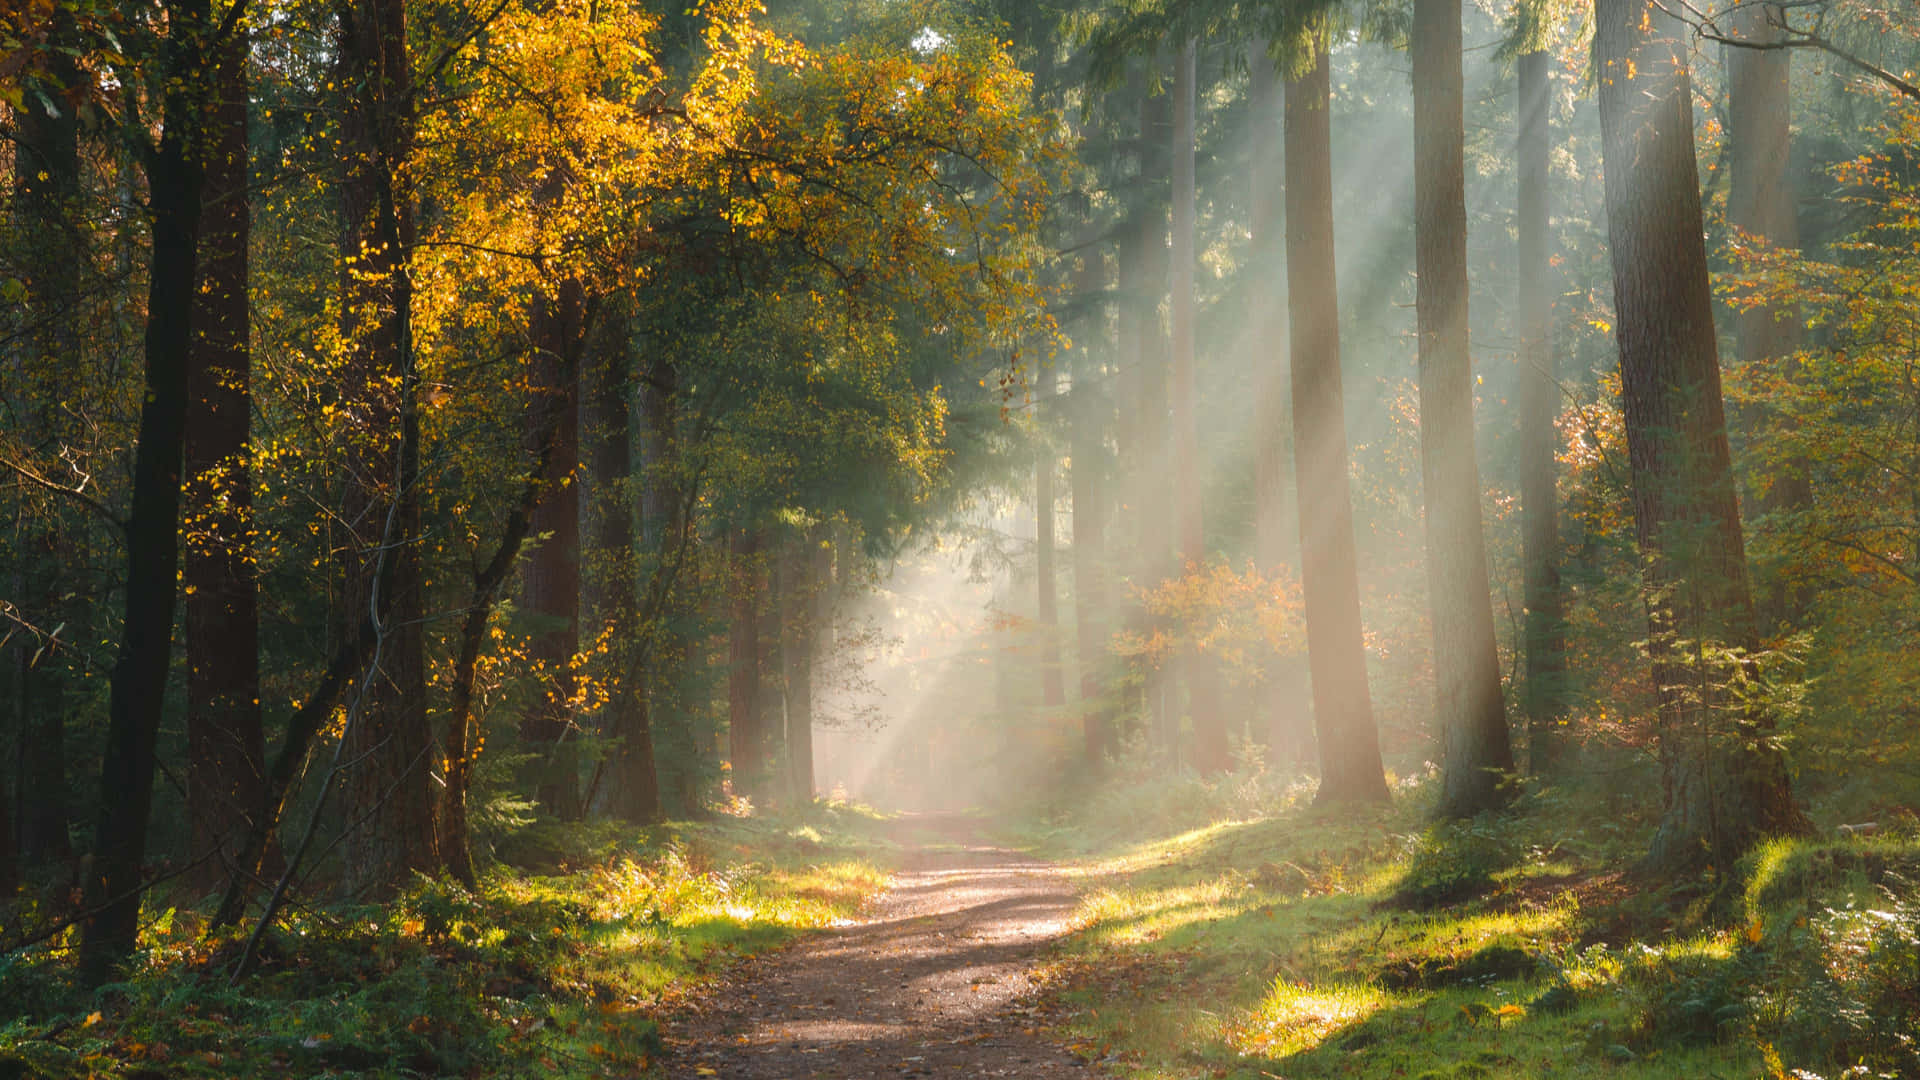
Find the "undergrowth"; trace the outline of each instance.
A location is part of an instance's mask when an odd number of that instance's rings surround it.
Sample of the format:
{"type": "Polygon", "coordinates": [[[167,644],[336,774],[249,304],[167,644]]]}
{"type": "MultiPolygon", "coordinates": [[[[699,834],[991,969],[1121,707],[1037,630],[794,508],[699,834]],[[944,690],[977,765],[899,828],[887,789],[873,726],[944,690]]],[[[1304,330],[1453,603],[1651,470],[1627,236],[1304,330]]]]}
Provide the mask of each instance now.
{"type": "MultiPolygon", "coordinates": [[[[1172,783],[1183,800],[1138,799],[1130,804],[1154,809],[1116,824],[1100,809],[1046,815],[1028,834],[1041,849],[1078,856],[1084,896],[1075,928],[1050,970],[1059,1021],[1073,1043],[1120,1075],[1139,1078],[1402,1077],[1424,1080],[1482,1077],[1771,1077],[1800,1079],[1920,1077],[1920,842],[1910,827],[1868,837],[1772,842],[1722,880],[1669,888],[1631,874],[1649,825],[1617,791],[1532,791],[1508,814],[1434,826],[1427,784],[1405,785],[1392,810],[1316,812],[1291,784],[1262,780],[1274,797],[1254,806],[1240,794],[1189,776],[1172,783]]],[[[1132,792],[1124,778],[1088,801],[1094,807],[1127,805],[1132,792]]]]}
{"type": "Polygon", "coordinates": [[[552,832],[540,842],[568,868],[537,876],[501,867],[488,872],[478,892],[423,877],[387,905],[294,908],[265,939],[254,970],[234,981],[239,936],[204,938],[202,916],[192,909],[166,909],[146,930],[141,958],[125,981],[87,993],[73,982],[69,937],[0,957],[0,1078],[311,1076],[509,1076],[576,1077],[633,1076],[650,1070],[661,1047],[655,1012],[731,959],[849,915],[883,883],[884,843],[870,814],[825,805],[798,817],[668,825],[637,834],[604,828],[552,832]]]}

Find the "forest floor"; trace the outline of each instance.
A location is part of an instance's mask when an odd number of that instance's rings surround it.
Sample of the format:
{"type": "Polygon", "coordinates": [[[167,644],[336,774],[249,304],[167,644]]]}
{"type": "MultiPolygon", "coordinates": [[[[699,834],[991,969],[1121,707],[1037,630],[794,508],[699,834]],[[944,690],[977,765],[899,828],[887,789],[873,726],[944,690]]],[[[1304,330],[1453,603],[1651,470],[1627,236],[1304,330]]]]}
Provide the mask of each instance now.
{"type": "Polygon", "coordinates": [[[1413,787],[1388,810],[1328,812],[1299,801],[1238,813],[1221,802],[1223,786],[1179,779],[1110,791],[1052,822],[1023,829],[1022,847],[1056,861],[1082,893],[1064,934],[1034,976],[1046,984],[1050,1031],[1111,1075],[1129,1080],[1670,1080],[1920,1078],[1920,828],[1904,811],[1888,820],[1905,822],[1871,837],[1826,828],[1820,836],[1769,842],[1727,871],[1684,881],[1649,881],[1631,869],[1652,822],[1609,792],[1547,790],[1526,796],[1510,813],[1442,826],[1429,821],[1430,791],[1413,787]]]}
{"type": "Polygon", "coordinates": [[[854,923],[747,962],[665,1024],[668,1076],[784,1080],[938,1076],[1056,1078],[1092,1076],[1087,1063],[1042,1034],[1044,1006],[1032,972],[1049,944],[1068,932],[1079,898],[1071,880],[1054,865],[982,841],[967,818],[905,818],[898,822],[903,846],[893,886],[854,923]]]}

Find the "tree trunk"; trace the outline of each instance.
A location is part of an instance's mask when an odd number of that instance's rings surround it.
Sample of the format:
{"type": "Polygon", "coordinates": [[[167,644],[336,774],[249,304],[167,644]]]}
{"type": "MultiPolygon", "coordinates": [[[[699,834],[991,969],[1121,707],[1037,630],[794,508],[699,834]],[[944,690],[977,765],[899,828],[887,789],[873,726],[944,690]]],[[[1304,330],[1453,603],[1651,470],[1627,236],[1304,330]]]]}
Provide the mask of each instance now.
{"type": "Polygon", "coordinates": [[[1517,105],[1518,237],[1520,356],[1519,380],[1521,503],[1524,572],[1526,673],[1524,702],[1528,725],[1529,769],[1534,776],[1554,776],[1564,752],[1566,716],[1566,641],[1559,561],[1556,422],[1560,400],[1551,335],[1550,195],[1549,53],[1535,50],[1517,58],[1517,105]]]}
{"type": "Polygon", "coordinates": [[[761,537],[758,529],[741,527],[734,531],[731,543],[731,562],[728,697],[729,711],[728,752],[734,793],[761,802],[765,794],[764,771],[765,741],[760,722],[760,625],[759,610],[765,575],[760,555],[761,537]]]}
{"type": "MultiPolygon", "coordinates": [[[[1099,367],[1092,349],[1082,349],[1067,401],[1071,462],[1068,493],[1071,501],[1072,567],[1078,680],[1085,761],[1096,769],[1114,752],[1115,742],[1105,680],[1108,603],[1107,560],[1104,533],[1108,512],[1103,484],[1105,430],[1112,413],[1111,401],[1098,383],[1099,367]]],[[[1089,300],[1105,291],[1102,258],[1097,250],[1083,251],[1077,293],[1089,300]]],[[[1104,312],[1096,309],[1097,327],[1088,327],[1084,336],[1090,341],[1105,338],[1104,312]]]]}
{"type": "Polygon", "coordinates": [[[683,816],[701,811],[704,744],[696,735],[691,714],[685,704],[684,678],[695,661],[682,622],[682,594],[665,576],[671,551],[690,557],[697,542],[688,519],[689,507],[680,468],[676,410],[677,370],[657,353],[651,355],[639,384],[641,431],[641,551],[648,553],[649,567],[645,580],[652,602],[648,613],[654,636],[649,641],[649,662],[636,673],[644,675],[663,811],[683,816]]]}
{"type": "Polygon", "coordinates": [[[534,510],[532,533],[541,540],[523,570],[522,603],[532,625],[527,658],[544,674],[544,688],[522,720],[520,734],[537,755],[530,765],[540,806],[564,822],[582,817],[573,699],[576,681],[571,662],[579,650],[580,545],[579,524],[579,354],[583,337],[583,300],[579,282],[571,279],[535,299],[529,327],[533,353],[529,360],[530,394],[540,401],[529,403],[528,418],[559,412],[551,467],[555,481],[534,510]]]}
{"type": "MultiPolygon", "coordinates": [[[[1167,217],[1158,191],[1149,186],[1147,206],[1139,211],[1140,270],[1133,299],[1139,317],[1138,358],[1134,397],[1134,508],[1138,530],[1138,588],[1151,588],[1163,582],[1173,570],[1172,543],[1174,515],[1168,457],[1169,340],[1160,313],[1161,298],[1168,294],[1169,260],[1167,217]]],[[[1146,98],[1141,108],[1141,176],[1152,186],[1171,175],[1166,155],[1172,123],[1172,96],[1164,93],[1146,98]]],[[[1143,675],[1143,709],[1162,749],[1171,757],[1177,752],[1177,717],[1168,713],[1167,683],[1172,674],[1167,666],[1147,666],[1143,675]]],[[[1154,628],[1143,614],[1139,629],[1150,634],[1154,628]]]]}
{"type": "Polygon", "coordinates": [[[815,616],[818,592],[822,589],[815,554],[821,545],[806,533],[798,533],[789,541],[785,553],[786,566],[782,575],[780,652],[784,674],[785,702],[785,744],[787,759],[787,784],[792,800],[799,805],[810,804],[815,795],[812,738],[813,690],[813,656],[816,643],[815,616]]]}
{"type": "Polygon", "coordinates": [[[17,892],[19,883],[17,855],[11,810],[10,792],[0,788],[0,905],[4,905],[17,892]]]}
{"type": "Polygon", "coordinates": [[[534,451],[533,463],[519,497],[504,526],[501,541],[486,565],[475,576],[459,634],[447,725],[445,786],[439,818],[438,845],[443,869],[469,889],[478,887],[471,851],[467,798],[471,784],[472,764],[479,750],[471,736],[476,668],[496,601],[514,568],[541,504],[562,480],[558,470],[559,449],[569,412],[561,401],[536,395],[527,402],[530,449],[534,451]]]}
{"type": "Polygon", "coordinates": [[[263,808],[265,757],[260,702],[256,560],[253,553],[250,454],[250,367],[247,35],[239,31],[223,44],[216,59],[218,96],[201,213],[201,282],[195,298],[194,343],[189,359],[185,454],[187,482],[183,581],[187,684],[187,796],[193,885],[208,890],[225,878],[263,808]]]}
{"type": "MultiPolygon", "coordinates": [[[[758,607],[758,626],[755,641],[759,679],[756,698],[759,721],[758,731],[762,742],[760,784],[767,806],[784,805],[790,801],[788,760],[786,756],[786,672],[781,653],[784,636],[781,623],[786,608],[784,598],[791,584],[787,577],[789,567],[784,557],[787,541],[777,539],[766,553],[763,580],[767,591],[758,607]]],[[[769,545],[762,539],[763,550],[769,545]]]]}
{"type": "MultiPolygon", "coordinates": [[[[80,194],[79,127],[75,108],[48,108],[82,78],[71,55],[50,49],[45,70],[35,73],[44,83],[45,96],[29,93],[14,114],[17,136],[13,154],[15,196],[13,204],[27,328],[17,369],[22,399],[37,437],[48,442],[52,457],[73,441],[73,422],[61,403],[73,401],[79,388],[81,271],[89,259],[76,214],[80,194]]],[[[72,855],[65,735],[69,711],[65,673],[67,633],[46,640],[30,633],[18,635],[14,658],[15,704],[19,720],[16,788],[20,853],[30,866],[67,859],[72,855]]],[[[66,507],[54,504],[18,533],[24,542],[14,554],[19,569],[16,595],[42,630],[79,625],[68,594],[75,592],[71,563],[76,531],[64,522],[66,507]]],[[[56,14],[56,41],[70,34],[70,20],[56,14]]]]}
{"type": "Polygon", "coordinates": [[[1048,364],[1040,368],[1035,399],[1036,429],[1035,484],[1037,617],[1040,637],[1042,704],[1050,710],[1064,705],[1065,696],[1059,644],[1057,573],[1056,476],[1057,461],[1050,442],[1048,428],[1052,420],[1058,381],[1057,369],[1048,364]]]}
{"type": "Polygon", "coordinates": [[[178,564],[178,520],[201,203],[202,169],[196,147],[212,101],[212,65],[208,61],[209,12],[206,0],[171,0],[165,6],[169,29],[164,52],[167,77],[160,142],[147,167],[152,242],[147,323],[144,338],[145,394],[135,455],[130,518],[126,535],[127,568],[123,625],[109,692],[109,728],[102,768],[101,806],[80,949],[81,975],[90,986],[110,980],[136,947],[158,736],[171,656],[178,564]]]}
{"type": "MultiPolygon", "coordinates": [[[[1158,353],[1160,302],[1153,255],[1160,243],[1156,212],[1137,205],[1119,227],[1119,400],[1117,404],[1119,447],[1119,489],[1116,500],[1117,521],[1124,521],[1133,540],[1133,558],[1126,572],[1136,589],[1152,581],[1158,572],[1150,554],[1150,480],[1162,455],[1150,437],[1150,401],[1159,399],[1150,391],[1158,353]]],[[[1154,146],[1154,110],[1142,87],[1138,136],[1133,143],[1141,186],[1151,174],[1147,151],[1154,146]]],[[[1131,728],[1134,717],[1150,718],[1150,690],[1141,693],[1138,708],[1123,712],[1131,728]]],[[[1137,602],[1126,617],[1129,629],[1144,635],[1149,626],[1137,602]]],[[[1144,682],[1152,683],[1153,670],[1146,666],[1144,682]]]]}
{"type": "Polygon", "coordinates": [[[1321,770],[1317,804],[1385,802],[1389,799],[1368,688],[1358,588],[1341,371],[1331,178],[1330,85],[1326,47],[1319,45],[1310,70],[1285,84],[1284,125],[1286,249],[1296,487],[1299,501],[1303,593],[1315,727],[1321,770]]]}
{"type": "Polygon", "coordinates": [[[1421,449],[1430,603],[1437,682],[1437,715],[1445,745],[1440,815],[1466,817],[1505,804],[1511,789],[1503,782],[1514,766],[1505,720],[1480,503],[1481,494],[1475,451],[1473,380],[1469,347],[1464,156],[1462,37],[1459,0],[1415,0],[1412,44],[1415,164],[1415,200],[1421,449]]]}
{"type": "Polygon", "coordinates": [[[405,171],[413,145],[412,81],[404,0],[358,0],[342,9],[339,50],[343,84],[350,88],[341,125],[346,176],[343,193],[347,360],[340,394],[349,419],[347,483],[341,519],[350,531],[343,626],[350,629],[369,616],[374,639],[372,669],[355,691],[358,700],[346,732],[346,760],[356,763],[346,778],[344,813],[349,824],[343,886],[352,895],[383,895],[417,872],[438,866],[431,768],[434,745],[427,712],[420,532],[418,377],[412,339],[411,253],[415,238],[412,191],[405,171]]]}
{"type": "Polygon", "coordinates": [[[1681,30],[1649,0],[1596,0],[1594,42],[1626,432],[1637,536],[1646,564],[1653,673],[1659,695],[1658,740],[1665,812],[1648,856],[1649,867],[1676,873],[1707,865],[1726,867],[1760,837],[1802,829],[1781,754],[1770,744],[1771,726],[1764,714],[1733,708],[1716,669],[1689,656],[1701,641],[1733,647],[1752,646],[1757,638],[1724,416],[1692,132],[1691,90],[1681,30]]]}
{"type": "Polygon", "coordinates": [[[639,607],[639,574],[636,562],[634,524],[638,490],[633,481],[633,451],[630,416],[633,389],[628,322],[624,317],[607,318],[586,372],[592,383],[586,396],[593,413],[589,428],[593,436],[588,462],[591,472],[592,565],[597,569],[593,606],[598,621],[612,637],[619,662],[613,676],[605,731],[614,741],[609,767],[611,775],[605,805],[612,816],[640,825],[658,820],[662,812],[656,771],[646,666],[634,662],[651,621],[643,621],[639,607]]]}
{"type": "MultiPolygon", "coordinates": [[[[1189,40],[1180,51],[1175,81],[1172,162],[1171,334],[1172,360],[1170,387],[1175,510],[1180,557],[1189,573],[1203,569],[1207,562],[1203,504],[1204,478],[1201,466],[1197,409],[1196,314],[1195,271],[1197,266],[1195,147],[1197,99],[1197,45],[1189,40]]],[[[1227,771],[1232,763],[1226,721],[1220,698],[1220,676],[1216,657],[1196,647],[1183,659],[1194,735],[1193,764],[1203,775],[1227,771]]]]}
{"type": "MultiPolygon", "coordinates": [[[[1760,49],[1728,46],[1726,64],[1729,89],[1731,180],[1727,208],[1728,224],[1772,248],[1795,249],[1800,245],[1797,212],[1790,176],[1792,99],[1790,94],[1791,48],[1760,49]]],[[[1803,343],[1802,315],[1796,303],[1764,304],[1735,313],[1736,362],[1743,371],[1773,370],[1793,379],[1792,359],[1803,343]]],[[[1760,496],[1763,511],[1801,510],[1812,502],[1808,462],[1798,454],[1776,464],[1760,496]]],[[[1741,39],[1762,45],[1779,42],[1784,13],[1778,5],[1754,3],[1734,11],[1734,34],[1741,39]]],[[[1810,599],[1804,586],[1766,588],[1765,607],[1771,617],[1790,620],[1802,613],[1810,599]]],[[[1768,438],[1767,419],[1755,408],[1752,416],[1735,415],[1746,439],[1757,442],[1768,438]]]]}
{"type": "MultiPolygon", "coordinates": [[[[1255,545],[1257,566],[1272,579],[1297,560],[1298,526],[1289,497],[1292,447],[1289,356],[1282,346],[1288,335],[1284,307],[1271,298],[1284,290],[1284,226],[1281,210],[1285,182],[1281,139],[1282,95],[1266,40],[1258,39],[1250,46],[1250,193],[1251,257],[1256,285],[1247,348],[1257,396],[1255,430],[1255,545]]],[[[1279,656],[1260,685],[1258,699],[1265,716],[1269,762],[1277,766],[1306,762],[1313,746],[1306,673],[1296,657],[1279,656]]]]}

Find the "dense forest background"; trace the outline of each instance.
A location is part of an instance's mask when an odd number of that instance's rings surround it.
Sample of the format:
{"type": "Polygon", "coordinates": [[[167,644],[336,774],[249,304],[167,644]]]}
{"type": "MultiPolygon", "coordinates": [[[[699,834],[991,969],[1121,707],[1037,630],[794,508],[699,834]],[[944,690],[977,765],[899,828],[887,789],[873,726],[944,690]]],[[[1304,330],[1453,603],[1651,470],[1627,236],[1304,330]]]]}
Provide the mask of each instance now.
{"type": "Polygon", "coordinates": [[[1089,799],[1117,814],[1300,798],[1337,809],[1412,799],[1441,820],[1468,821],[1551,791],[1584,792],[1660,879],[1711,882],[1767,837],[1912,822],[1920,797],[1920,246],[1916,246],[1920,11],[1890,0],[1701,3],[1409,0],[655,3],[373,0],[27,0],[0,20],[0,526],[0,955],[43,978],[108,983],[155,959],[142,937],[178,909],[238,976],[273,952],[277,922],[560,861],[582,833],[859,798],[897,807],[1050,809],[1089,799]]]}

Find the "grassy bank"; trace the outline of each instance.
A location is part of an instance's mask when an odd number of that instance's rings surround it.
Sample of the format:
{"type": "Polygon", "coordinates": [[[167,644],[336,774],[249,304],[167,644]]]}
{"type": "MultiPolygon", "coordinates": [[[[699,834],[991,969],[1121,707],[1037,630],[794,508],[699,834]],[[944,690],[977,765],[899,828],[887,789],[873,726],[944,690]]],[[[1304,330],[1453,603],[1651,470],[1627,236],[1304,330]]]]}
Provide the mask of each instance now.
{"type": "Polygon", "coordinates": [[[1774,843],[1721,875],[1675,887],[1637,879],[1628,870],[1646,825],[1600,796],[1550,792],[1526,797],[1512,814],[1444,828],[1430,827],[1419,785],[1405,786],[1392,811],[1319,813],[1293,793],[1273,791],[1265,803],[1185,779],[1195,790],[1167,804],[1246,810],[1240,819],[1153,830],[1152,817],[1079,814],[1027,832],[1039,849],[1075,859],[1085,890],[1077,925],[1051,972],[1062,1030],[1083,1052],[1128,1077],[1409,1077],[1863,1077],[1920,1076],[1920,844],[1910,829],[1890,828],[1874,837],[1774,843]]]}
{"type": "Polygon", "coordinates": [[[797,816],[668,825],[645,831],[557,830],[525,838],[514,857],[524,868],[495,867],[476,894],[424,878],[395,902],[375,907],[296,908],[268,935],[256,971],[231,982],[239,938],[203,939],[201,915],[191,908],[163,908],[145,936],[142,960],[126,982],[85,993],[71,980],[70,936],[0,958],[0,1077],[465,1076],[628,1077],[649,1069],[660,1047],[656,1013],[731,960],[848,916],[885,883],[890,844],[877,817],[851,808],[820,806],[797,816]]]}

